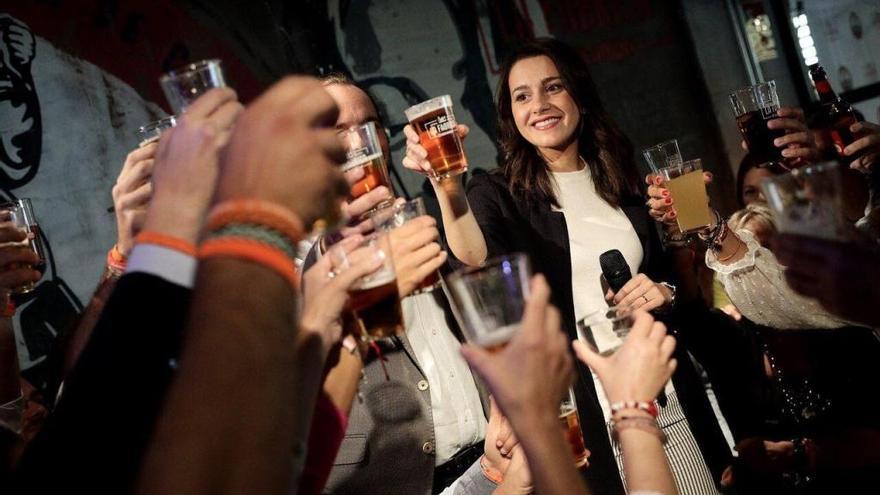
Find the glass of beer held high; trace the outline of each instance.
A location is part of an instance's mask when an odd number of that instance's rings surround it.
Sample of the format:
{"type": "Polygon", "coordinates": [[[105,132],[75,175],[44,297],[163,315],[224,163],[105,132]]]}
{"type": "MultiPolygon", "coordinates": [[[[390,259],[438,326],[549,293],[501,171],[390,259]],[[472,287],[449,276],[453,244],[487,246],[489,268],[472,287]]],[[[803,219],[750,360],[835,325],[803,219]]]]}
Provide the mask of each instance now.
{"type": "Polygon", "coordinates": [[[572,389],[569,388],[567,396],[561,401],[559,418],[562,433],[569,444],[573,453],[575,467],[582,469],[588,467],[589,463],[588,461],[590,454],[585,445],[579,419],[579,415],[577,406],[572,389]]]}
{"type": "Polygon", "coordinates": [[[509,342],[520,328],[526,298],[529,294],[529,285],[532,274],[528,258],[523,253],[515,253],[488,260],[481,267],[467,267],[456,271],[446,278],[449,294],[452,302],[451,306],[469,342],[492,351],[500,350],[509,342]]]}
{"type": "MultiPolygon", "coordinates": [[[[343,317],[345,329],[366,341],[393,336],[404,331],[404,327],[396,276],[392,260],[390,237],[387,233],[375,233],[366,237],[359,247],[370,247],[381,252],[383,256],[383,264],[379,269],[368,275],[362,277],[352,285],[349,291],[348,311],[343,317]]],[[[364,255],[372,250],[355,249],[347,253],[337,245],[326,254],[332,257],[334,268],[333,274],[348,268],[355,261],[355,257],[364,255]]]]}
{"type": "MultiPolygon", "coordinates": [[[[378,137],[380,130],[375,122],[370,122],[366,124],[352,127],[348,130],[342,131],[341,136],[345,147],[347,160],[343,167],[343,173],[350,177],[356,174],[357,179],[349,180],[351,184],[349,200],[353,200],[383,185],[392,190],[383,150],[378,137]]],[[[372,211],[393,204],[393,197],[377,205],[372,211]]]]}
{"type": "Polygon", "coordinates": [[[185,111],[186,107],[204,93],[213,88],[226,86],[225,78],[219,58],[201,61],[170,71],[159,78],[159,82],[174,114],[179,114],[185,111]]]}
{"type": "MultiPolygon", "coordinates": [[[[33,265],[33,269],[38,271],[44,273],[46,266],[46,259],[44,242],[40,232],[40,228],[34,213],[30,199],[24,198],[5,203],[0,205],[0,211],[6,212],[9,216],[9,221],[15,225],[19,230],[24,230],[27,234],[27,238],[19,243],[11,243],[31,250],[37,255],[38,259],[37,263],[33,265]]],[[[32,292],[35,288],[36,284],[31,282],[26,284],[11,291],[12,295],[20,295],[32,292]]]]}
{"type": "Polygon", "coordinates": [[[668,166],[658,170],[657,173],[663,178],[664,184],[673,200],[677,225],[682,233],[697,231],[711,225],[713,218],[713,214],[710,209],[703,173],[701,159],[695,159],[681,162],[677,165],[668,166]]]}
{"type": "Polygon", "coordinates": [[[748,148],[749,152],[760,166],[765,167],[777,166],[788,169],[785,160],[781,153],[782,149],[775,146],[774,140],[784,135],[785,131],[781,129],[772,130],[767,127],[767,121],[778,118],[778,110],[780,106],[775,81],[771,81],[739,89],[729,94],[729,98],[733,108],[737,125],[748,148]]]}
{"type": "MultiPolygon", "coordinates": [[[[376,210],[370,217],[374,224],[375,229],[380,232],[392,232],[393,230],[402,226],[407,222],[421,216],[426,216],[426,212],[422,198],[417,198],[410,201],[389,206],[376,210]]],[[[440,285],[440,277],[438,272],[434,271],[425,278],[413,292],[415,294],[431,291],[440,285]]]]}
{"type": "Polygon", "coordinates": [[[420,143],[427,151],[432,170],[432,178],[441,179],[460,174],[467,170],[467,162],[460,139],[455,129],[457,124],[452,107],[452,98],[448,95],[443,95],[418,104],[405,110],[406,117],[418,134],[420,143]]]}

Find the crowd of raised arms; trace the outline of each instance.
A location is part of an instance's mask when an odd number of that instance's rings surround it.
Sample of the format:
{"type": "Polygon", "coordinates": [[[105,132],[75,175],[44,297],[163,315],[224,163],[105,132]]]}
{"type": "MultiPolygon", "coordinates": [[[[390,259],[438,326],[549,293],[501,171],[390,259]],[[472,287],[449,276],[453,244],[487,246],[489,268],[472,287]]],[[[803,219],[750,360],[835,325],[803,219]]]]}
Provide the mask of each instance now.
{"type": "Polygon", "coordinates": [[[75,324],[60,331],[49,384],[37,391],[20,377],[13,326],[16,296],[41,279],[35,234],[21,227],[20,206],[0,211],[0,405],[0,493],[517,494],[761,494],[876,493],[880,484],[880,309],[880,195],[875,167],[880,155],[880,125],[852,119],[842,143],[826,119],[808,119],[802,109],[782,106],[755,130],[747,107],[738,118],[747,155],[738,169],[734,214],[725,217],[707,202],[714,164],[682,159],[676,142],[674,151],[642,170],[633,145],[604,108],[585,63],[574,49],[554,39],[535,39],[515,48],[501,68],[496,96],[499,164],[467,161],[468,127],[455,121],[450,97],[435,98],[407,110],[406,149],[398,174],[423,174],[428,185],[419,200],[392,188],[387,123],[372,95],[343,75],[283,78],[246,106],[222,84],[174,106],[186,107],[127,156],[112,191],[118,235],[93,298],[75,324]]]}

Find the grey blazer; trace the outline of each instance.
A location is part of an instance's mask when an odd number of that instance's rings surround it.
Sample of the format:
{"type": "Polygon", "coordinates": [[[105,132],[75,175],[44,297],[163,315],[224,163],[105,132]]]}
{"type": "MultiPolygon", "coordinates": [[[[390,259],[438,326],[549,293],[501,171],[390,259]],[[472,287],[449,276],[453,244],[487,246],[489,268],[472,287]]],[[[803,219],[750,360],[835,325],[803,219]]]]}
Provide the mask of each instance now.
{"type": "MultiPolygon", "coordinates": [[[[348,427],[323,492],[327,494],[361,494],[406,495],[431,494],[435,462],[435,435],[428,383],[405,334],[379,341],[385,361],[384,365],[377,359],[373,359],[365,366],[361,382],[350,412],[348,427]]],[[[454,495],[474,495],[489,494],[497,487],[483,476],[479,467],[475,465],[461,476],[454,495]]],[[[442,291],[436,289],[433,293],[445,313],[448,328],[462,341],[461,334],[442,291]]],[[[488,394],[480,382],[475,379],[485,415],[489,412],[488,394]]],[[[305,260],[303,272],[315,262],[315,254],[313,249],[305,260]]]]}

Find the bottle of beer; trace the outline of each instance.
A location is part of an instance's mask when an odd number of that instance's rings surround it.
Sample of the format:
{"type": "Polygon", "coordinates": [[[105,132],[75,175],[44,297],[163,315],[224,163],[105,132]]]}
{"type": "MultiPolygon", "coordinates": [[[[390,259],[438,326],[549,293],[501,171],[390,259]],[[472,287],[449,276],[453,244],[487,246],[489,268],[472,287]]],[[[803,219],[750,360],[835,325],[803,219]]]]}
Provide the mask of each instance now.
{"type": "Polygon", "coordinates": [[[819,123],[824,129],[834,146],[839,157],[848,161],[854,158],[843,156],[843,149],[859,137],[849,130],[851,125],[859,121],[851,105],[839,97],[831,87],[824,68],[818,64],[809,65],[809,72],[820,99],[821,106],[819,123]]]}

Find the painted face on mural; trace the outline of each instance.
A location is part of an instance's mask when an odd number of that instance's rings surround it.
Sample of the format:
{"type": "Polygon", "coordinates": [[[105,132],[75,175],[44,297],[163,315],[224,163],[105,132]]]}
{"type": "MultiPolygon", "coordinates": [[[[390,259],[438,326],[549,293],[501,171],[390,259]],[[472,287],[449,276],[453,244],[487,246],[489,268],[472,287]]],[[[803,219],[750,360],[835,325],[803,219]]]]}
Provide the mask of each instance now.
{"type": "Polygon", "coordinates": [[[41,127],[39,105],[31,73],[31,64],[35,55],[35,38],[26,25],[6,15],[0,15],[0,162],[7,167],[18,170],[36,166],[40,158],[42,132],[41,127]]]}
{"type": "Polygon", "coordinates": [[[540,150],[547,149],[562,151],[572,143],[580,120],[580,112],[575,102],[565,87],[556,66],[550,58],[543,56],[524,58],[513,65],[508,80],[511,97],[511,108],[517,129],[526,140],[540,150]]]}

